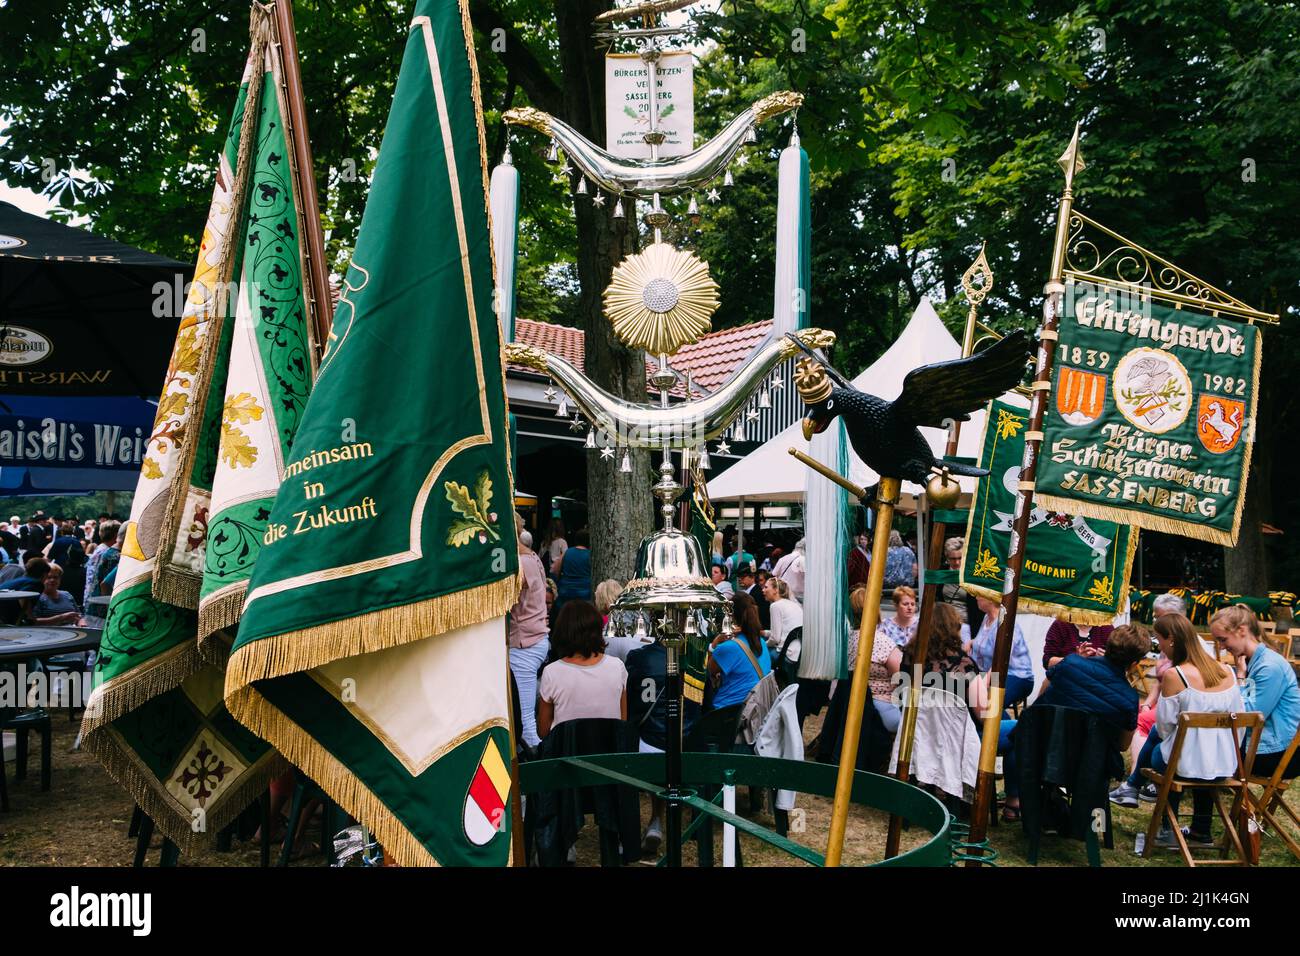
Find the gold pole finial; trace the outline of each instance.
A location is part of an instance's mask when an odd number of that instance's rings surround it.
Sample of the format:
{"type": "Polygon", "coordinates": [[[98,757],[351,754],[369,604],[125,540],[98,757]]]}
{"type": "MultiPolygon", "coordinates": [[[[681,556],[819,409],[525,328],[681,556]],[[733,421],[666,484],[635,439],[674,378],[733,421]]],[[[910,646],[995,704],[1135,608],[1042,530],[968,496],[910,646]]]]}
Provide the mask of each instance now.
{"type": "Polygon", "coordinates": [[[1066,189],[1071,189],[1073,184],[1074,176],[1086,167],[1080,150],[1079,141],[1081,123],[1076,121],[1076,126],[1070,143],[1058,161],[1065,174],[1066,184],[1066,189]]]}
{"type": "Polygon", "coordinates": [[[977,317],[979,307],[993,287],[994,274],[986,258],[986,243],[982,243],[980,253],[963,275],[961,281],[969,306],[962,346],[962,357],[972,354],[975,342],[975,333],[979,325],[977,317]]]}

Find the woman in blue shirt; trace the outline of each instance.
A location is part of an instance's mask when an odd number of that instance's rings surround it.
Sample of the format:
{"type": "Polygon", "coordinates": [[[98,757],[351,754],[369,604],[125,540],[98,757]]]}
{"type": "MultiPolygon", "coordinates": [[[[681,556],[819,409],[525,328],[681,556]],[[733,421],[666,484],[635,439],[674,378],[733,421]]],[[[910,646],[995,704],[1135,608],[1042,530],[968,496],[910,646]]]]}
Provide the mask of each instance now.
{"type": "MultiPolygon", "coordinates": [[[[1243,604],[1218,610],[1211,622],[1211,631],[1216,642],[1230,651],[1236,659],[1236,672],[1241,683],[1242,699],[1247,710],[1261,712],[1265,719],[1252,770],[1252,775],[1268,777],[1272,775],[1300,727],[1300,690],[1294,670],[1286,659],[1263,643],[1260,625],[1254,612],[1243,604]]],[[[1284,772],[1285,779],[1300,776],[1300,760],[1293,759],[1284,772]]]]}
{"type": "Polygon", "coordinates": [[[717,683],[712,705],[716,709],[743,702],[757,683],[771,671],[770,655],[763,637],[756,605],[752,597],[743,592],[735,596],[733,604],[733,618],[738,629],[734,636],[720,635],[713,644],[707,667],[709,675],[717,683]]]}
{"type": "MultiPolygon", "coordinates": [[[[1033,665],[1023,633],[1018,623],[1014,627],[1012,648],[1005,687],[1004,707],[1009,708],[1027,699],[1034,689],[1033,665]]],[[[977,596],[977,603],[984,616],[966,651],[984,673],[991,671],[998,626],[999,603],[984,596],[977,596]]]]}
{"type": "Polygon", "coordinates": [[[556,608],[560,608],[567,601],[578,599],[590,601],[592,597],[591,559],[588,532],[584,529],[573,533],[570,545],[560,557],[554,573],[557,579],[557,589],[556,608]]]}

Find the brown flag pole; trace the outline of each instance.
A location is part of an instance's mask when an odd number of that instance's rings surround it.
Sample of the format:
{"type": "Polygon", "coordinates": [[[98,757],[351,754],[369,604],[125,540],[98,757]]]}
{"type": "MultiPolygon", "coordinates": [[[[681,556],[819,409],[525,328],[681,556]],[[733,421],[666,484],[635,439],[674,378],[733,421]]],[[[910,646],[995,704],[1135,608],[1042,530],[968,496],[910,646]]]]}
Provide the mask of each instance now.
{"type": "Polygon", "coordinates": [[[309,326],[314,335],[317,362],[324,353],[333,322],[333,305],[330,293],[328,264],[326,260],[298,53],[291,0],[274,0],[275,42],[283,69],[282,93],[286,106],[286,137],[291,147],[294,184],[299,210],[299,220],[303,233],[303,264],[309,280],[305,290],[311,320],[309,326]]]}
{"type": "Polygon", "coordinates": [[[1064,266],[1072,208],[1074,175],[1084,168],[1079,149],[1079,127],[1077,123],[1069,145],[1059,161],[1065,174],[1065,185],[1058,207],[1057,226],[1049,280],[1044,287],[1046,298],[1037,356],[1037,370],[1032,389],[1030,413],[1019,480],[998,627],[991,668],[974,805],[972,805],[967,867],[980,865],[993,795],[996,755],[1005,685],[1012,645],[1038,459],[1043,439],[1043,423],[1050,393],[1057,329],[1064,301],[1064,266]]]}
{"type": "MultiPolygon", "coordinates": [[[[970,356],[974,350],[978,308],[993,286],[993,275],[982,246],[979,256],[963,275],[962,283],[969,305],[961,353],[963,358],[970,356]],[[979,285],[974,284],[976,278],[983,278],[979,285]]],[[[909,678],[900,721],[898,757],[895,776],[900,781],[907,782],[910,776],[910,766],[921,687],[918,672],[914,672],[909,678]]],[[[914,659],[922,668],[926,659],[932,626],[933,614],[941,585],[926,582],[924,586],[915,640],[916,644],[914,659]]],[[[948,528],[947,523],[935,519],[932,525],[925,566],[926,570],[943,570],[943,550],[948,528]]],[[[901,837],[902,817],[896,814],[890,815],[885,854],[886,860],[898,855],[901,837]]],[[[947,457],[956,456],[961,432],[961,421],[953,421],[950,426],[945,453],[947,457]]]]}

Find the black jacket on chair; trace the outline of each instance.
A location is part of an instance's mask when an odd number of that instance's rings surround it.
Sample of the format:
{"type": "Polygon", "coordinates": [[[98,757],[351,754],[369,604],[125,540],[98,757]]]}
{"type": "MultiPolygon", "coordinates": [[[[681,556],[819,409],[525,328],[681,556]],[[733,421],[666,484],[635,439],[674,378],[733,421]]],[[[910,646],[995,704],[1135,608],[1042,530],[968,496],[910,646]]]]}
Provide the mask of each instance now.
{"type": "Polygon", "coordinates": [[[1101,809],[1104,814],[1104,847],[1114,848],[1108,791],[1110,781],[1123,775],[1124,765],[1118,746],[1119,730],[1097,715],[1074,709],[1035,704],[1025,710],[1015,728],[1014,741],[1020,787],[1022,823],[1029,838],[1029,860],[1036,864],[1041,831],[1050,823],[1057,824],[1072,837],[1085,840],[1092,831],[1094,810],[1101,809]],[[1068,793],[1068,817],[1057,822],[1053,808],[1060,806],[1062,788],[1068,793]]]}
{"type": "MultiPolygon", "coordinates": [[[[634,863],[640,858],[640,808],[638,790],[625,785],[610,784],[536,793],[528,796],[526,829],[535,840],[541,866],[563,866],[568,849],[574,845],[588,813],[592,813],[600,830],[615,832],[622,845],[623,863],[634,863]]],[[[591,718],[565,721],[553,727],[540,744],[538,760],[616,753],[634,753],[639,750],[635,726],[621,720],[591,718]]]]}

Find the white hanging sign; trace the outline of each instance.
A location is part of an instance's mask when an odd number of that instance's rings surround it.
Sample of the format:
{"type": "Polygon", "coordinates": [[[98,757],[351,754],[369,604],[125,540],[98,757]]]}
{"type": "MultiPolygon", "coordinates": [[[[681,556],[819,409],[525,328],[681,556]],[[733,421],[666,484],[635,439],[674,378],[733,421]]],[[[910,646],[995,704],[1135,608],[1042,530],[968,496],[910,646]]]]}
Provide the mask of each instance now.
{"type": "MultiPolygon", "coordinates": [[[[644,142],[643,134],[650,129],[648,65],[636,54],[608,54],[606,58],[606,150],[617,156],[627,158],[650,158],[650,145],[644,142]]],[[[694,150],[693,54],[689,52],[666,52],[661,54],[656,71],[658,98],[658,127],[667,135],[659,150],[660,157],[681,156],[694,150]]]]}

